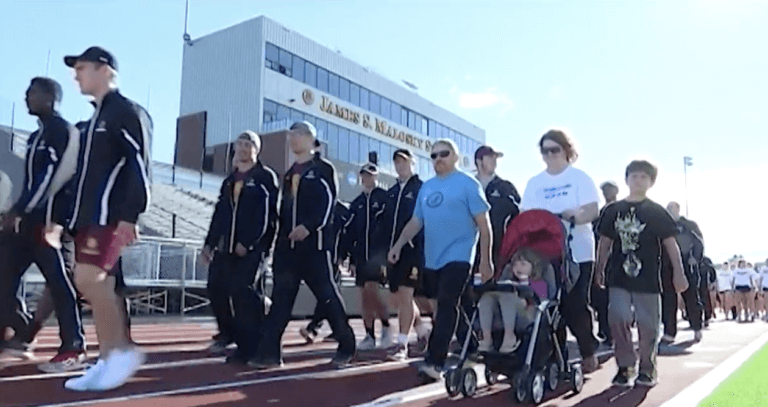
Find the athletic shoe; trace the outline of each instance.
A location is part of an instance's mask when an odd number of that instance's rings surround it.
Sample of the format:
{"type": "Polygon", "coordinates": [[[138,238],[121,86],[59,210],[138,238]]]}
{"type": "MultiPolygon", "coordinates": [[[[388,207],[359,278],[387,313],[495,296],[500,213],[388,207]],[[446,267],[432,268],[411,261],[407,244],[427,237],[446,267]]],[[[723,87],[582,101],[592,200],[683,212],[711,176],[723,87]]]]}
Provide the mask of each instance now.
{"type": "Polygon", "coordinates": [[[434,365],[426,363],[419,367],[419,373],[424,375],[432,379],[437,380],[442,380],[442,369],[434,365]]]}
{"type": "Polygon", "coordinates": [[[673,336],[666,334],[664,334],[661,339],[660,342],[662,344],[670,344],[675,342],[675,338],[673,336]]]}
{"type": "Polygon", "coordinates": [[[381,336],[379,344],[382,349],[388,349],[392,347],[394,343],[394,340],[391,327],[383,327],[382,329],[381,336]]]}
{"type": "Polygon", "coordinates": [[[375,338],[369,335],[365,335],[367,336],[358,344],[357,349],[365,351],[375,349],[376,345],[376,343],[375,338]]]}
{"type": "Polygon", "coordinates": [[[334,368],[341,369],[349,366],[351,363],[354,357],[354,355],[343,355],[337,354],[331,361],[330,363],[334,368]]]}
{"type": "Polygon", "coordinates": [[[632,387],[633,372],[631,368],[625,368],[619,368],[619,370],[615,377],[613,378],[612,383],[614,385],[624,387],[632,387]]]}
{"type": "Polygon", "coordinates": [[[582,367],[583,373],[587,374],[596,371],[599,366],[599,363],[596,355],[592,355],[592,356],[584,358],[583,357],[582,363],[582,367]]]}
{"type": "Polygon", "coordinates": [[[426,353],[428,347],[429,337],[429,332],[425,335],[421,336],[421,335],[417,337],[417,341],[415,342],[414,353],[414,354],[418,355],[422,355],[426,353]]]}
{"type": "Polygon", "coordinates": [[[249,366],[258,370],[263,370],[281,368],[285,365],[282,360],[278,361],[270,361],[255,359],[251,359],[253,360],[248,361],[248,366],[249,366]]]}
{"type": "Polygon", "coordinates": [[[694,342],[697,343],[701,342],[702,338],[703,338],[703,334],[701,330],[699,330],[694,332],[694,342]]]}
{"type": "Polygon", "coordinates": [[[500,346],[499,352],[502,353],[507,354],[515,352],[520,346],[521,344],[521,340],[517,339],[516,338],[515,342],[510,344],[506,343],[502,343],[501,348],[500,346]]]}
{"type": "Polygon", "coordinates": [[[316,334],[309,331],[306,327],[302,327],[299,331],[300,335],[304,338],[307,344],[311,344],[314,343],[316,334]]]}
{"type": "Polygon", "coordinates": [[[69,390],[78,391],[89,391],[96,380],[100,378],[102,372],[106,364],[105,360],[99,359],[96,364],[90,367],[82,376],[70,379],[65,382],[65,388],[69,390]]]}
{"type": "Polygon", "coordinates": [[[653,375],[641,372],[638,376],[635,381],[635,385],[638,386],[651,387],[656,386],[657,382],[653,376],[653,375]]]}
{"type": "Polygon", "coordinates": [[[138,370],[145,360],[145,355],[137,347],[124,350],[114,350],[108,358],[105,366],[98,380],[93,383],[90,390],[99,391],[105,391],[117,388],[125,384],[138,370]]]}
{"type": "Polygon", "coordinates": [[[12,339],[5,342],[2,348],[3,352],[13,357],[18,358],[24,360],[30,360],[34,358],[34,356],[30,345],[26,343],[13,339],[12,339]]]}
{"type": "Polygon", "coordinates": [[[223,354],[226,350],[229,345],[233,343],[233,342],[225,338],[221,339],[216,340],[212,343],[208,349],[209,352],[213,354],[223,354]]]}
{"type": "Polygon", "coordinates": [[[227,365],[228,364],[244,366],[248,365],[248,357],[236,351],[236,352],[229,356],[227,356],[225,361],[227,365]]]}
{"type": "Polygon", "coordinates": [[[88,366],[84,363],[87,355],[84,351],[66,351],[57,355],[48,362],[38,366],[39,370],[46,373],[59,373],[71,371],[80,370],[88,366]]]}
{"type": "Polygon", "coordinates": [[[387,355],[387,359],[391,361],[403,361],[407,360],[408,356],[408,348],[407,344],[398,343],[395,347],[392,352],[387,355]]]}

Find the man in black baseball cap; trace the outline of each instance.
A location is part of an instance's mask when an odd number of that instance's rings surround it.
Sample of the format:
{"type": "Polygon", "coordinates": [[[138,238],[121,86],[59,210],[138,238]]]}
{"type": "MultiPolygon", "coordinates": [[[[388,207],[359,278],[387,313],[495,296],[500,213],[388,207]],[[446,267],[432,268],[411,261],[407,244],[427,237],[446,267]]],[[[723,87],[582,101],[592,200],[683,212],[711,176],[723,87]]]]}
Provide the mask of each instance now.
{"type": "Polygon", "coordinates": [[[64,56],[65,65],[71,68],[75,68],[76,63],[80,61],[99,63],[104,64],[116,71],[118,70],[117,62],[113,55],[101,47],[95,46],[89,48],[80,55],[76,56],[64,56]]]}
{"type": "Polygon", "coordinates": [[[496,173],[497,163],[497,158],[503,157],[503,153],[496,151],[490,146],[485,145],[478,148],[475,153],[475,164],[477,168],[477,177],[484,188],[486,198],[490,205],[490,217],[493,235],[492,257],[495,263],[497,259],[497,255],[503,239],[503,233],[507,225],[519,212],[520,195],[512,183],[499,177],[496,173]]]}
{"type": "Polygon", "coordinates": [[[348,230],[351,244],[350,267],[356,278],[356,284],[360,289],[363,307],[362,314],[366,335],[362,342],[357,345],[359,350],[371,350],[376,347],[374,325],[376,318],[380,319],[382,324],[381,343],[382,347],[386,348],[390,346],[392,341],[392,334],[389,324],[389,310],[381,298],[379,290],[381,285],[385,284],[386,249],[384,240],[380,234],[382,217],[386,205],[387,197],[386,191],[377,185],[378,169],[376,163],[371,162],[363,164],[359,172],[362,185],[362,193],[349,205],[352,215],[348,230]]]}

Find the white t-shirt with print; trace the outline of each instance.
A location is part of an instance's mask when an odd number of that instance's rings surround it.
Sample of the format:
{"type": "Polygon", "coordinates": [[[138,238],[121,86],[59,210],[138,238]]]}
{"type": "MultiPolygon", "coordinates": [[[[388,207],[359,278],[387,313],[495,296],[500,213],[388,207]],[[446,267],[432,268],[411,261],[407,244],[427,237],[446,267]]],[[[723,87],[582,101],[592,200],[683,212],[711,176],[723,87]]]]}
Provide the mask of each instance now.
{"type": "Polygon", "coordinates": [[[10,208],[12,204],[11,200],[12,188],[12,184],[10,179],[7,174],[0,170],[0,213],[4,212],[10,208]]]}
{"type": "Polygon", "coordinates": [[[752,287],[756,277],[757,273],[753,269],[747,268],[737,268],[733,273],[733,281],[734,287],[741,287],[743,286],[748,287],[752,287]]]}
{"type": "Polygon", "coordinates": [[[716,271],[717,279],[717,285],[720,292],[733,290],[732,282],[733,274],[732,270],[728,269],[722,269],[716,271]]]}
{"type": "MultiPolygon", "coordinates": [[[[557,214],[589,204],[599,202],[598,190],[593,180],[582,170],[569,166],[561,174],[551,175],[545,171],[530,179],[525,189],[521,205],[521,210],[542,209],[557,214]]],[[[595,260],[595,241],[591,222],[575,226],[571,245],[574,261],[581,263],[595,260]]]]}

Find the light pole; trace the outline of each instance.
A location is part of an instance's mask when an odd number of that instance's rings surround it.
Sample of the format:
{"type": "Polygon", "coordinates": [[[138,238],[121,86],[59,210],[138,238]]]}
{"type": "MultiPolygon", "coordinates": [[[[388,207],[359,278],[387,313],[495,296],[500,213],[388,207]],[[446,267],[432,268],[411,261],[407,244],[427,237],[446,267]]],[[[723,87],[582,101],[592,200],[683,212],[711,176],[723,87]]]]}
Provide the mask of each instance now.
{"type": "Polygon", "coordinates": [[[689,216],[688,211],[688,200],[687,179],[687,167],[691,166],[693,165],[691,157],[685,156],[684,159],[684,171],[685,193],[685,210],[686,218],[690,217],[689,216]]]}

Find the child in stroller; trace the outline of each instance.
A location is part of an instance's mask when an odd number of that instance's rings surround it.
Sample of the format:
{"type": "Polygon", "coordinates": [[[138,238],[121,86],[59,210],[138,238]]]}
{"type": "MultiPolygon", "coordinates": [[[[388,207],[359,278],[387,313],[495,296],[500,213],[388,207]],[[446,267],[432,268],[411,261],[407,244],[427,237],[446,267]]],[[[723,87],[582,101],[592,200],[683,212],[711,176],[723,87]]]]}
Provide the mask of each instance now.
{"type": "MultiPolygon", "coordinates": [[[[485,378],[489,385],[495,384],[501,374],[511,379],[514,397],[518,402],[531,401],[538,405],[543,399],[545,388],[554,391],[560,382],[567,379],[575,393],[581,392],[583,384],[583,374],[580,363],[569,363],[565,338],[565,324],[561,317],[559,300],[577,278],[578,267],[573,264],[567,242],[570,234],[557,216],[542,210],[531,210],[520,214],[510,222],[505,233],[499,255],[500,263],[506,265],[494,277],[493,281],[473,286],[473,297],[481,296],[471,316],[461,313],[471,327],[479,317],[483,338],[479,345],[480,357],[476,360],[485,364],[485,378]],[[499,352],[493,352],[493,316],[496,308],[496,301],[500,302],[505,329],[499,352]],[[511,306],[503,303],[511,299],[511,306]]],[[[467,336],[457,365],[445,372],[445,387],[451,398],[460,392],[471,397],[477,389],[477,374],[469,361],[468,350],[472,334],[467,336]]]]}
{"type": "Polygon", "coordinates": [[[554,280],[554,269],[545,259],[533,250],[526,248],[522,248],[515,253],[510,262],[505,265],[498,279],[485,284],[485,289],[478,303],[478,309],[482,334],[482,338],[479,344],[478,352],[491,352],[493,348],[492,332],[494,325],[494,317],[496,309],[500,307],[503,324],[503,340],[498,351],[507,354],[516,351],[521,343],[516,333],[524,331],[533,324],[536,311],[536,305],[530,293],[524,287],[528,287],[541,299],[554,299],[556,292],[556,284],[554,280]]]}

